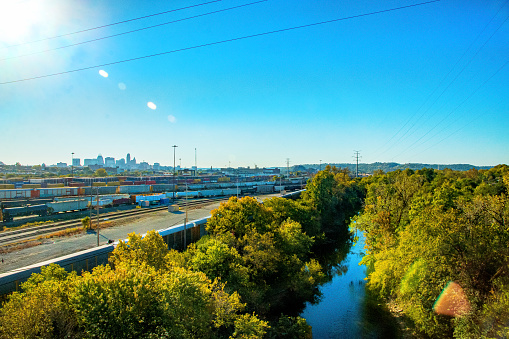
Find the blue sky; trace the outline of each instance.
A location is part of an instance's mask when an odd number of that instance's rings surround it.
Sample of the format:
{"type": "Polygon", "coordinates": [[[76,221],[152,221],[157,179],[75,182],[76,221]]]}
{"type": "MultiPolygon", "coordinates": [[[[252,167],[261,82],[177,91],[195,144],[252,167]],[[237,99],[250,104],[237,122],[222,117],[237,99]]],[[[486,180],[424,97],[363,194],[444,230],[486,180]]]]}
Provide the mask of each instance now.
{"type": "Polygon", "coordinates": [[[469,163],[479,165],[493,165],[509,162],[509,19],[509,4],[503,1],[475,0],[447,0],[288,31],[28,81],[8,82],[99,65],[265,32],[412,5],[420,1],[378,1],[272,0],[117,37],[26,56],[20,56],[236,6],[251,2],[225,0],[153,17],[29,44],[23,43],[206,2],[202,1],[100,1],[24,0],[3,2],[0,8],[0,83],[0,162],[29,164],[70,162],[72,151],[78,159],[92,158],[100,154],[120,158],[129,153],[139,161],[173,164],[173,145],[178,145],[176,157],[185,167],[194,165],[196,148],[199,167],[248,166],[285,166],[287,157],[294,164],[353,162],[354,150],[359,150],[364,162],[469,163]],[[156,109],[148,108],[147,102],[154,102],[156,109]],[[108,77],[100,76],[99,70],[107,71],[108,77]]]}

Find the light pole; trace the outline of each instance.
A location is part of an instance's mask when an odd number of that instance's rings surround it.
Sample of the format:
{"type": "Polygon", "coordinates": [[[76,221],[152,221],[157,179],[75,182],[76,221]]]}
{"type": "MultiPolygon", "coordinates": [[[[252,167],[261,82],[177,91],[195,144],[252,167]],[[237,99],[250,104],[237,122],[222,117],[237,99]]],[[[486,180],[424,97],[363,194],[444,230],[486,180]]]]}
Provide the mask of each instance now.
{"type": "Polygon", "coordinates": [[[74,152],[72,152],[72,156],[71,167],[71,183],[73,180],[73,162],[74,156],[73,158],[74,152]]]}
{"type": "Polygon", "coordinates": [[[321,172],[321,164],[322,160],[318,160],[320,161],[320,165],[319,168],[321,172]]]}
{"type": "Polygon", "coordinates": [[[171,146],[173,147],[174,151],[174,158],[173,175],[173,188],[174,192],[173,199],[175,199],[175,194],[176,190],[175,185],[175,151],[178,146],[176,145],[171,146]]]}

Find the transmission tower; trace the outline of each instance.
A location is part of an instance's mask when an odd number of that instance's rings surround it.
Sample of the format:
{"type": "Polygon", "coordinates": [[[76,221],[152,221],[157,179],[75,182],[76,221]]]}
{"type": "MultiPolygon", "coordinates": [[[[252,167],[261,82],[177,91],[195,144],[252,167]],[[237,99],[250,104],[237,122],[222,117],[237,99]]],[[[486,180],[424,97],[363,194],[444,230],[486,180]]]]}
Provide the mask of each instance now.
{"type": "Polygon", "coordinates": [[[356,161],[356,176],[355,176],[357,179],[358,175],[358,166],[359,158],[362,158],[359,156],[360,152],[361,151],[354,151],[354,157],[356,161]]]}

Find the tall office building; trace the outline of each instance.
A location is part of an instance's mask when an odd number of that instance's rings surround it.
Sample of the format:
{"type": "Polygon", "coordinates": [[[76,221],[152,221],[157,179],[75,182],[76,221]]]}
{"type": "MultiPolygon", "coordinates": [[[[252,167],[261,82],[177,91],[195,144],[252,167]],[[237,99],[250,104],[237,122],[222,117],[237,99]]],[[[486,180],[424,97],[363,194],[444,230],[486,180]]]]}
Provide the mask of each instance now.
{"type": "Polygon", "coordinates": [[[97,164],[100,165],[104,165],[104,160],[101,154],[99,154],[97,158],[97,164]]]}
{"type": "Polygon", "coordinates": [[[115,167],[115,159],[112,157],[106,157],[105,160],[105,167],[111,167],[111,168],[115,167]]]}

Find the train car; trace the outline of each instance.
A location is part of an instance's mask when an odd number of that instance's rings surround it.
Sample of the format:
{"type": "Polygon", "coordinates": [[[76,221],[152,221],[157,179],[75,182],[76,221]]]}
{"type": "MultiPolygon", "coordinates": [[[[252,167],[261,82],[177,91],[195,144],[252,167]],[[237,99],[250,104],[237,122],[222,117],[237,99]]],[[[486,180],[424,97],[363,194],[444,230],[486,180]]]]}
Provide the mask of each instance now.
{"type": "Polygon", "coordinates": [[[209,189],[207,190],[201,190],[200,193],[200,197],[208,197],[219,196],[223,195],[223,190],[219,189],[209,189]]]}
{"type": "Polygon", "coordinates": [[[44,216],[47,215],[48,211],[47,205],[43,204],[39,205],[28,205],[24,207],[20,207],[8,208],[3,209],[1,215],[3,222],[7,222],[12,221],[14,217],[19,217],[23,216],[36,215],[44,216]]]}
{"type": "Polygon", "coordinates": [[[135,203],[139,203],[141,201],[158,201],[164,198],[166,198],[166,195],[164,194],[153,194],[151,195],[132,195],[131,198],[135,203]]]}
{"type": "Polygon", "coordinates": [[[92,208],[96,208],[97,206],[102,207],[112,206],[113,204],[113,199],[109,198],[111,199],[101,199],[98,201],[94,199],[91,200],[93,201],[89,204],[92,208]]]}
{"type": "Polygon", "coordinates": [[[50,214],[62,212],[76,211],[83,210],[87,209],[90,203],[90,200],[83,199],[77,200],[79,199],[73,199],[75,200],[64,201],[50,202],[46,204],[48,212],[50,214]]]}
{"type": "Polygon", "coordinates": [[[132,186],[119,186],[118,189],[118,193],[123,194],[139,194],[150,193],[150,186],[148,185],[134,185],[132,186]]]}
{"type": "Polygon", "coordinates": [[[117,192],[117,186],[102,186],[104,187],[99,187],[99,194],[101,195],[112,194],[116,194],[117,192]]]}
{"type": "Polygon", "coordinates": [[[120,199],[115,199],[112,201],[112,205],[114,206],[127,205],[132,203],[130,198],[118,198],[120,199]]]}
{"type": "Polygon", "coordinates": [[[224,196],[231,196],[236,195],[241,193],[240,189],[234,188],[229,188],[227,189],[223,189],[222,192],[224,196]]]}
{"type": "Polygon", "coordinates": [[[174,185],[170,184],[153,184],[152,187],[152,192],[155,193],[162,193],[170,191],[174,191],[176,188],[174,185]]]}
{"type": "Polygon", "coordinates": [[[255,194],[256,192],[256,188],[254,187],[244,187],[242,188],[241,189],[241,194],[244,195],[251,194],[255,194]]]}
{"type": "Polygon", "coordinates": [[[42,188],[37,190],[40,192],[39,195],[42,198],[50,197],[69,196],[74,196],[78,195],[78,191],[79,192],[77,187],[64,187],[62,188],[42,188]]]}
{"type": "Polygon", "coordinates": [[[176,198],[196,198],[200,196],[200,191],[186,191],[182,192],[176,192],[176,198]]]}
{"type": "Polygon", "coordinates": [[[27,189],[4,189],[0,190],[0,199],[2,200],[7,199],[11,199],[28,198],[35,197],[36,194],[32,193],[35,191],[39,192],[39,190],[27,189]]]}
{"type": "Polygon", "coordinates": [[[274,185],[259,185],[257,186],[256,187],[256,192],[259,193],[265,194],[268,193],[273,193],[274,191],[274,185]]]}
{"type": "Polygon", "coordinates": [[[203,184],[190,184],[187,186],[189,190],[196,190],[205,189],[205,185],[203,184]]]}

